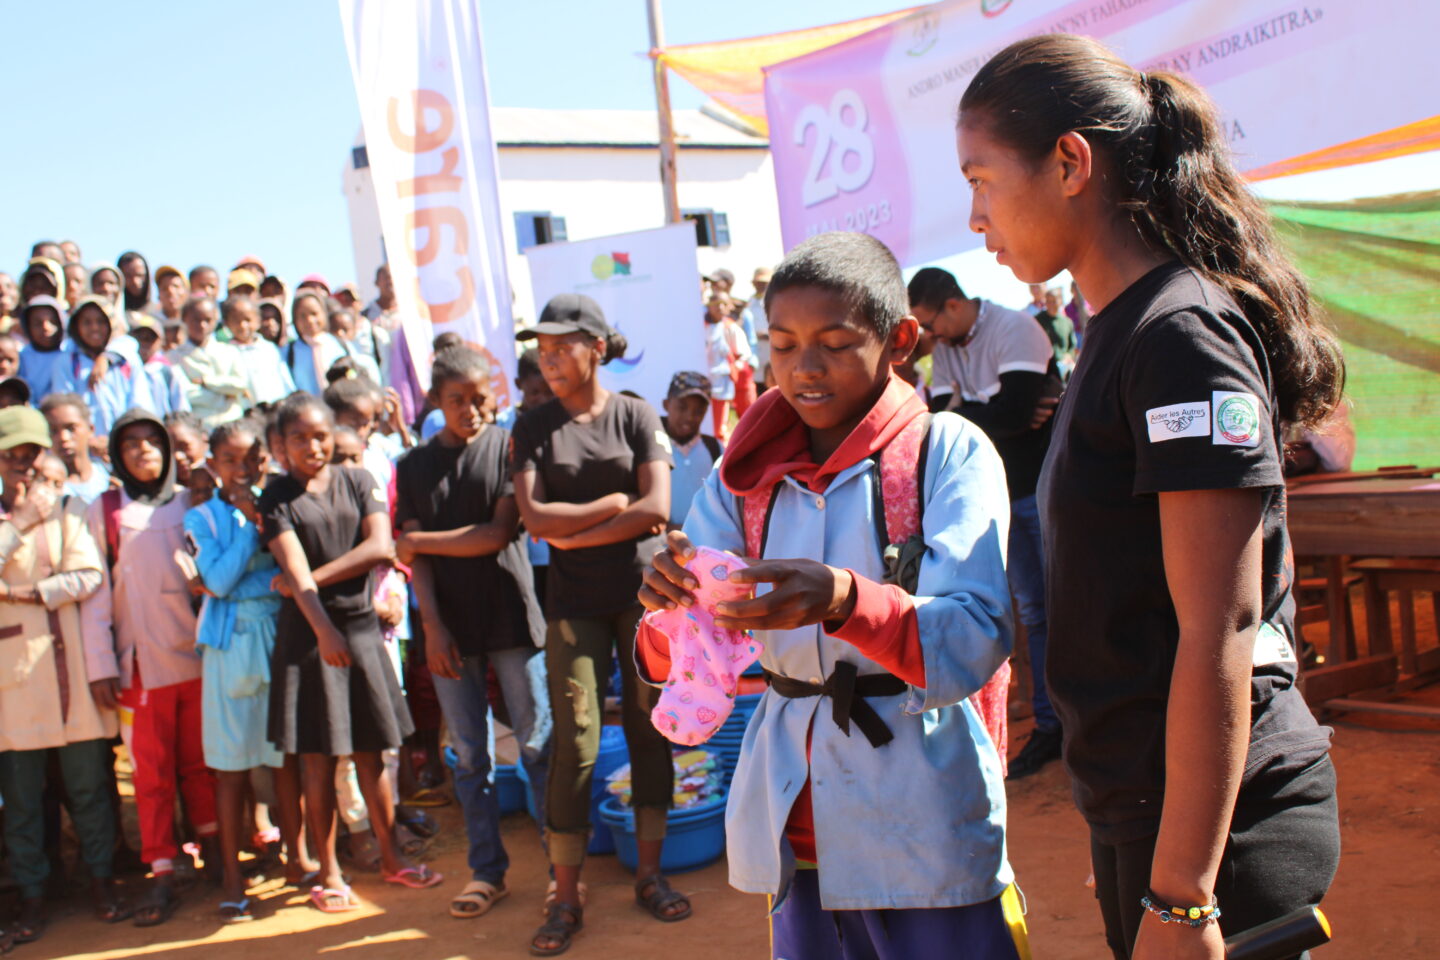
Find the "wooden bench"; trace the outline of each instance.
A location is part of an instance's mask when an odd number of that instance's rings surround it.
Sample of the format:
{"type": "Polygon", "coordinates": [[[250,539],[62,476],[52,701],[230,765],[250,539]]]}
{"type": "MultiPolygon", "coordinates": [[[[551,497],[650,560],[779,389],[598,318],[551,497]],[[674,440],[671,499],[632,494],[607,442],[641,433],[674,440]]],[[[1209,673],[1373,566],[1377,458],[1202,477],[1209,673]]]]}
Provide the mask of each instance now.
{"type": "Polygon", "coordinates": [[[1429,591],[1437,625],[1440,630],[1440,558],[1410,557],[1357,559],[1350,566],[1350,570],[1361,575],[1364,596],[1370,655],[1394,652],[1394,645],[1390,621],[1389,594],[1398,593],[1400,630],[1399,668],[1402,675],[1417,676],[1440,671],[1440,647],[1419,651],[1417,640],[1414,592],[1429,591]]]}

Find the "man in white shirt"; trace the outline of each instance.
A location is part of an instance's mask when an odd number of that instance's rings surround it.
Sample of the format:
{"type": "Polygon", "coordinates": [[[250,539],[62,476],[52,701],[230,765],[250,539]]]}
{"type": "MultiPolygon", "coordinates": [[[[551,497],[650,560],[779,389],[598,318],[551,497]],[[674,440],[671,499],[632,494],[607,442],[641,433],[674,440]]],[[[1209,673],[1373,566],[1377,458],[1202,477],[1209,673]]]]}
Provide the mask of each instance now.
{"type": "Polygon", "coordinates": [[[756,355],[758,367],[757,372],[762,375],[765,367],[769,362],[769,342],[768,323],[764,302],[765,294],[773,272],[768,266],[755,269],[752,280],[753,294],[742,312],[742,326],[748,334],[753,334],[752,346],[756,355]]]}
{"type": "Polygon", "coordinates": [[[167,354],[172,365],[177,368],[188,384],[185,391],[191,410],[202,422],[207,431],[222,423],[238,419],[243,415],[245,403],[251,400],[248,375],[235,348],[212,337],[217,322],[218,310],[215,301],[207,297],[194,297],[187,301],[182,311],[182,317],[187,336],[187,341],[167,354]]]}

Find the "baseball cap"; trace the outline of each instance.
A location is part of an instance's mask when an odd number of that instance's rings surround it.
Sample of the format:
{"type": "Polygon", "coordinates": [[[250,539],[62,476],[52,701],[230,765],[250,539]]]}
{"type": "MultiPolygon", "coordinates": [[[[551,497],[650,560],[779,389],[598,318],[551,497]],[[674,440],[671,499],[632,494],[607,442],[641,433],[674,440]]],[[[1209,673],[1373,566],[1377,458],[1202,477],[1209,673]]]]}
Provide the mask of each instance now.
{"type": "Polygon", "coordinates": [[[712,282],[718,280],[727,283],[733,286],[735,279],[734,274],[727,269],[721,268],[713,271],[704,278],[712,282]]]}
{"type": "Polygon", "coordinates": [[[773,269],[769,267],[759,267],[754,272],[752,279],[753,282],[770,282],[773,277],[773,269]]]}
{"type": "Polygon", "coordinates": [[[253,270],[247,267],[238,267],[229,272],[227,283],[227,292],[232,291],[241,286],[259,287],[260,279],[253,270]]]}
{"type": "Polygon", "coordinates": [[[44,416],[36,409],[27,405],[17,405],[0,409],[0,450],[7,450],[26,443],[33,443],[47,448],[52,445],[48,424],[44,416]]]}
{"type": "Polygon", "coordinates": [[[141,329],[148,330],[160,336],[163,332],[162,327],[153,316],[136,311],[129,311],[128,316],[129,326],[132,334],[136,331],[141,329]]]}
{"type": "Polygon", "coordinates": [[[355,283],[348,282],[340,285],[332,292],[337,295],[343,292],[348,292],[356,301],[360,300],[360,293],[355,283]]]}
{"type": "Polygon", "coordinates": [[[156,283],[158,284],[169,276],[179,277],[188,286],[188,282],[183,274],[179,269],[172,265],[161,265],[155,270],[154,277],[156,283]]]}
{"type": "Polygon", "coordinates": [[[302,278],[297,286],[313,285],[317,285],[323,288],[327,294],[330,292],[330,285],[323,275],[316,273],[312,273],[302,278]]]}
{"type": "Polygon", "coordinates": [[[252,255],[245,255],[236,262],[236,268],[243,267],[249,265],[257,268],[254,272],[263,277],[266,272],[263,262],[258,256],[252,255]]]}
{"type": "Polygon", "coordinates": [[[604,317],[602,309],[595,300],[582,294],[567,293],[554,296],[545,306],[536,325],[516,334],[516,339],[522,341],[532,339],[541,335],[564,335],[581,331],[597,338],[606,338],[612,331],[604,317]]]}
{"type": "Polygon", "coordinates": [[[709,400],[712,396],[712,384],[709,378],[702,373],[694,371],[680,371],[673,376],[668,388],[667,399],[675,399],[691,396],[698,396],[709,400]]]}
{"type": "Polygon", "coordinates": [[[0,393],[12,388],[18,395],[20,404],[28,404],[33,393],[26,380],[18,376],[12,376],[0,382],[0,393]]]}

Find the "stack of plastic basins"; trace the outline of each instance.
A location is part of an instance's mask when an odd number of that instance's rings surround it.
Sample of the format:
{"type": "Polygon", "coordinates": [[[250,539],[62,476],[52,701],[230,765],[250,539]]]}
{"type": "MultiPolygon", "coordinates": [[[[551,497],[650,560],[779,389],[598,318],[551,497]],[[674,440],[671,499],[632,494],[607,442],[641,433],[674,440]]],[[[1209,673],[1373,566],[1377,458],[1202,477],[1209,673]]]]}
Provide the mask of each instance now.
{"type": "MultiPolygon", "coordinates": [[[[725,849],[725,817],[726,795],[722,793],[689,808],[671,811],[668,815],[666,840],[662,852],[661,867],[667,874],[697,869],[719,860],[725,849]]],[[[633,873],[638,867],[638,852],[633,811],[619,802],[618,798],[610,797],[601,806],[599,823],[605,823],[607,831],[615,838],[617,858],[624,867],[633,873]]]]}
{"type": "Polygon", "coordinates": [[[739,693],[734,700],[734,708],[722,726],[701,748],[716,755],[723,778],[723,784],[727,793],[737,764],[746,728],[764,693],[739,693]]]}

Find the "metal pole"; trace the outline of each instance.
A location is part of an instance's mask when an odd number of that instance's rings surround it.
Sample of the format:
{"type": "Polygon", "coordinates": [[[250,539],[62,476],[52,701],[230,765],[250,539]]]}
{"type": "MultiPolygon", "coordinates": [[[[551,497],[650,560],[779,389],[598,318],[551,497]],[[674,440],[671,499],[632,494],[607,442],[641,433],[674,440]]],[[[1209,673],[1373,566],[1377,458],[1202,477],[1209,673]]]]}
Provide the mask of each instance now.
{"type": "Polygon", "coordinates": [[[682,219],[678,202],[676,170],[676,150],[668,84],[668,69],[659,57],[664,45],[663,26],[660,0],[647,0],[648,22],[656,99],[659,139],[660,175],[667,223],[677,223],[682,219]]]}

